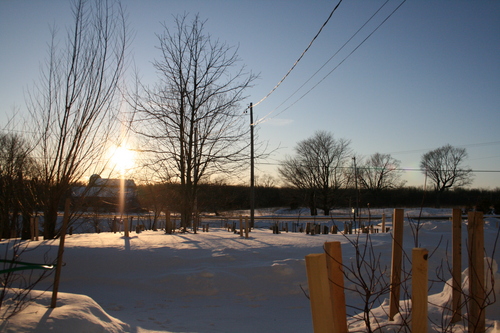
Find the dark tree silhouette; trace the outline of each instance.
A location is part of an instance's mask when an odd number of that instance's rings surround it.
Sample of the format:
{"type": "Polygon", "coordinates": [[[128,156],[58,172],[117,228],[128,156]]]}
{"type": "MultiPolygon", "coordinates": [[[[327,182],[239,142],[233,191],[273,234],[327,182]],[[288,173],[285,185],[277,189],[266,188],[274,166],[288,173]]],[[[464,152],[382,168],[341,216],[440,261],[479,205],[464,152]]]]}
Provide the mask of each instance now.
{"type": "Polygon", "coordinates": [[[343,139],[336,140],[331,133],[321,131],[317,131],[313,137],[299,142],[295,148],[296,153],[294,157],[287,157],[280,164],[278,171],[286,184],[302,190],[307,193],[311,215],[317,215],[317,196],[320,196],[321,205],[325,215],[329,215],[330,210],[332,203],[332,198],[335,191],[345,186],[349,180],[349,174],[345,168],[348,162],[348,157],[351,151],[349,147],[350,141],[343,139]]]}
{"type": "Polygon", "coordinates": [[[248,145],[247,133],[249,129],[239,104],[245,98],[243,94],[255,78],[253,74],[245,72],[245,67],[237,65],[240,60],[235,49],[213,38],[204,32],[204,23],[196,15],[191,22],[186,15],[174,17],[175,29],[171,30],[164,24],[164,33],[157,35],[162,58],[153,62],[159,77],[159,83],[152,87],[140,86],[136,95],[132,97],[136,112],[134,130],[145,138],[146,144],[145,152],[149,153],[149,166],[160,180],[180,182],[181,216],[181,223],[184,230],[190,226],[192,215],[196,210],[196,200],[199,180],[216,173],[228,173],[241,166],[242,162],[248,159],[246,149],[248,145]]]}

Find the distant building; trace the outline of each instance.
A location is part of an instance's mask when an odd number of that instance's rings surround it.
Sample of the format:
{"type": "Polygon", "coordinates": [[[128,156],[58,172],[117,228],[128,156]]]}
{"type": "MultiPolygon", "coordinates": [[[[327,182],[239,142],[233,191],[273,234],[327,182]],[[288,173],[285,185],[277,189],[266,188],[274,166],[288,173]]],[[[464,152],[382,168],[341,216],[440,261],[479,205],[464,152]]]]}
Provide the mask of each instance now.
{"type": "Polygon", "coordinates": [[[123,182],[125,194],[125,212],[136,212],[140,210],[140,205],[137,196],[137,187],[134,180],[128,179],[110,179],[102,178],[98,175],[92,175],[87,186],[81,186],[73,187],[72,192],[73,200],[78,200],[83,210],[88,210],[104,212],[118,212],[120,208],[120,194],[122,183],[123,182]]]}

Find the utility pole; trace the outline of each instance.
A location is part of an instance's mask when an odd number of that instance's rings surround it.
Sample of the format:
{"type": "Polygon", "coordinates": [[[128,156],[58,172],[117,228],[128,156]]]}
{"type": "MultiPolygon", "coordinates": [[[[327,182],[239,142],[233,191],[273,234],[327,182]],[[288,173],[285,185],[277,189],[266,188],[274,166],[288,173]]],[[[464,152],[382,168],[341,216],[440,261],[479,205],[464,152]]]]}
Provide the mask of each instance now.
{"type": "Polygon", "coordinates": [[[254,180],[255,182],[254,173],[254,134],[253,111],[253,105],[254,104],[250,103],[250,134],[251,138],[250,149],[251,147],[250,154],[251,163],[250,180],[250,228],[254,228],[254,221],[255,199],[255,195],[254,180]]]}
{"type": "Polygon", "coordinates": [[[198,210],[198,197],[197,199],[198,191],[198,156],[198,129],[196,125],[194,128],[194,164],[193,168],[194,174],[193,176],[194,184],[193,183],[194,189],[193,193],[194,195],[194,213],[193,230],[196,235],[197,231],[199,219],[198,210]]]}
{"type": "Polygon", "coordinates": [[[354,173],[355,181],[356,199],[356,206],[354,216],[354,224],[356,227],[356,215],[359,214],[359,201],[358,182],[358,176],[356,162],[356,156],[352,157],[354,164],[354,173]]]}

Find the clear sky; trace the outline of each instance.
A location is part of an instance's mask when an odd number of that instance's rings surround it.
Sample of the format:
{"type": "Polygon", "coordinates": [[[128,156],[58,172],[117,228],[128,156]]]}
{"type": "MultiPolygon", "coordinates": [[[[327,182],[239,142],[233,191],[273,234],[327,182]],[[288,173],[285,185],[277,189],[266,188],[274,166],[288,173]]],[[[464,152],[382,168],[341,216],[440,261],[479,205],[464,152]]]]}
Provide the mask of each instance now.
{"type": "MultiPolygon", "coordinates": [[[[469,154],[466,164],[474,170],[500,171],[500,1],[425,0],[405,2],[387,21],[374,31],[402,1],[390,0],[366,26],[328,63],[320,69],[386,1],[370,0],[344,0],[300,63],[278,89],[254,109],[255,120],[273,113],[257,126],[259,140],[267,142],[271,150],[280,147],[267,161],[259,161],[257,174],[275,174],[278,162],[287,154],[292,154],[295,143],[312,136],[316,130],[331,131],[335,137],[349,139],[355,153],[365,156],[378,152],[387,153],[400,160],[403,168],[411,169],[418,168],[421,154],[447,144],[466,148],[469,154]],[[288,98],[318,70],[318,74],[293,96],[288,98]],[[309,90],[324,78],[321,83],[299,100],[309,90]]],[[[145,83],[153,83],[156,79],[151,62],[158,55],[156,34],[162,31],[161,21],[172,26],[172,16],[185,13],[200,14],[201,19],[207,19],[206,30],[213,37],[239,47],[239,54],[248,69],[260,75],[242,108],[251,102],[255,104],[270,91],[294,63],[328,17],[338,1],[258,0],[143,0],[123,0],[133,38],[129,51],[145,83]]],[[[25,113],[24,91],[39,77],[39,64],[45,60],[50,36],[49,25],[56,24],[62,33],[71,22],[70,1],[0,0],[0,120],[2,125],[14,109],[25,113]]],[[[476,172],[474,187],[489,188],[500,187],[500,172],[476,172]]],[[[409,185],[422,186],[425,179],[420,172],[408,171],[404,176],[409,185]]]]}

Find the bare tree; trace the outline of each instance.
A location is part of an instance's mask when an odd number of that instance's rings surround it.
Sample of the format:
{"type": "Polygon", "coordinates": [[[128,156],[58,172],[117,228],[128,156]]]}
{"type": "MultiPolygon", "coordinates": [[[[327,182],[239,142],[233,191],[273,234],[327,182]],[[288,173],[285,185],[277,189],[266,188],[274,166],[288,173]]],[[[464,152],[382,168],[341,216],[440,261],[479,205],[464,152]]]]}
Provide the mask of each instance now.
{"type": "Polygon", "coordinates": [[[394,158],[389,154],[374,153],[358,168],[358,176],[361,186],[370,191],[379,191],[389,189],[402,187],[405,183],[405,181],[401,180],[402,172],[400,169],[400,161],[394,158]]]}
{"type": "Polygon", "coordinates": [[[168,202],[164,199],[167,196],[171,197],[172,195],[167,188],[168,184],[147,182],[147,183],[141,185],[139,188],[141,200],[141,206],[148,211],[153,213],[153,219],[151,229],[157,230],[160,218],[162,213],[167,214],[171,209],[168,202]]]}
{"type": "Polygon", "coordinates": [[[124,13],[118,0],[76,0],[71,4],[75,24],[68,30],[66,42],[60,48],[55,29],[49,51],[49,57],[42,71],[42,78],[29,95],[27,102],[32,121],[36,157],[40,159],[40,174],[41,192],[39,196],[44,216],[44,237],[53,238],[57,236],[56,222],[58,209],[74,182],[80,180],[82,176],[92,168],[103,165],[99,159],[103,156],[103,151],[108,145],[109,134],[113,127],[118,105],[116,99],[121,76],[123,71],[127,35],[124,13]]]}
{"type": "Polygon", "coordinates": [[[216,173],[229,172],[240,166],[246,155],[248,127],[239,104],[244,98],[243,93],[256,77],[252,74],[245,72],[245,67],[237,65],[240,60],[235,49],[222,42],[215,40],[204,32],[204,22],[196,15],[192,21],[188,21],[188,15],[174,17],[175,29],[170,29],[164,24],[164,33],[157,35],[162,58],[153,62],[159,77],[159,83],[151,87],[142,86],[133,99],[136,111],[134,130],[148,141],[145,150],[151,157],[150,167],[154,169],[159,178],[177,181],[181,184],[181,224],[185,232],[191,221],[192,213],[196,211],[196,201],[198,182],[203,178],[216,173]]]}
{"type": "Polygon", "coordinates": [[[351,152],[349,147],[350,141],[343,139],[336,140],[331,133],[321,131],[317,131],[313,137],[299,142],[295,148],[296,155],[293,157],[286,157],[284,161],[280,163],[278,170],[279,173],[286,183],[306,192],[309,200],[309,205],[312,215],[317,215],[316,206],[316,196],[320,196],[321,204],[325,215],[329,215],[332,199],[334,192],[347,184],[349,176],[345,169],[348,157],[351,152]]]}
{"type": "Polygon", "coordinates": [[[28,244],[25,240],[31,238],[30,219],[35,209],[36,169],[36,160],[32,158],[31,153],[32,149],[24,139],[16,134],[0,133],[0,238],[4,239],[2,254],[0,258],[0,319],[7,319],[23,309],[31,299],[30,292],[36,284],[49,275],[50,270],[33,270],[38,265],[25,265],[29,273],[20,271],[20,263],[22,266],[22,257],[25,252],[30,251],[28,244]]]}
{"type": "Polygon", "coordinates": [[[434,183],[434,189],[437,193],[436,202],[436,206],[440,207],[440,193],[453,187],[459,187],[468,185],[472,183],[473,175],[471,169],[463,164],[468,155],[465,148],[454,147],[449,144],[428,152],[423,155],[421,159],[420,166],[425,175],[434,183]]]}
{"type": "Polygon", "coordinates": [[[34,197],[35,161],[30,155],[31,149],[23,139],[17,135],[11,134],[0,134],[0,238],[20,237],[24,239],[29,238],[29,219],[33,211],[35,198],[34,197]],[[21,215],[22,223],[18,220],[21,215]]]}
{"type": "Polygon", "coordinates": [[[257,176],[255,177],[255,181],[256,187],[271,188],[275,187],[277,182],[276,181],[275,177],[271,176],[273,175],[265,174],[261,175],[263,176],[257,176]]]}

